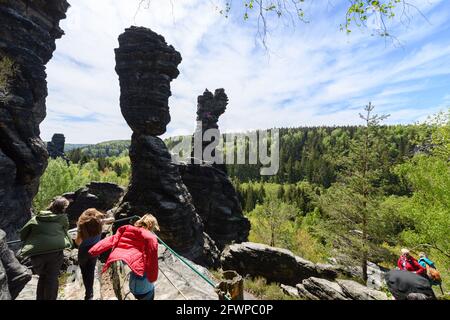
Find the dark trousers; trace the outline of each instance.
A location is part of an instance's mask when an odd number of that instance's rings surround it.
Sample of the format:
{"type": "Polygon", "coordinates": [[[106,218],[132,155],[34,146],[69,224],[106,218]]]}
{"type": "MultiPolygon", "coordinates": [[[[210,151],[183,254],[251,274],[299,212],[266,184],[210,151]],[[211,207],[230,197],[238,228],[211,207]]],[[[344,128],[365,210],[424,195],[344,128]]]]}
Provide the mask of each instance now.
{"type": "Polygon", "coordinates": [[[80,247],[78,251],[78,260],[82,275],[83,281],[85,288],[85,300],[93,299],[93,288],[97,258],[90,256],[88,252],[92,246],[88,246],[86,247],[80,247]]]}
{"type": "Polygon", "coordinates": [[[33,256],[31,257],[32,267],[34,271],[39,277],[37,288],[37,300],[56,300],[57,298],[59,286],[59,281],[58,279],[60,270],[63,263],[63,257],[64,259],[63,251],[59,251],[57,252],[33,256]]]}

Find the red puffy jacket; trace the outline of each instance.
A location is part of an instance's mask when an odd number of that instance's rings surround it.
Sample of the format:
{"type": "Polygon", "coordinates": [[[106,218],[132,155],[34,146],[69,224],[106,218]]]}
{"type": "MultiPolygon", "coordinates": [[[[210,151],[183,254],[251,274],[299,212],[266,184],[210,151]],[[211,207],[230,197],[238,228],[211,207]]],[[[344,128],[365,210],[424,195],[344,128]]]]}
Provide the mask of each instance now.
{"type": "Polygon", "coordinates": [[[400,270],[408,271],[416,273],[420,275],[422,275],[426,273],[426,269],[421,266],[415,258],[411,256],[407,258],[403,256],[400,256],[400,257],[397,264],[400,270]]]}
{"type": "Polygon", "coordinates": [[[123,260],[136,275],[143,276],[146,272],[147,279],[151,282],[156,282],[158,275],[158,245],[156,236],[146,229],[129,225],[126,225],[119,228],[115,235],[105,238],[92,247],[88,252],[93,256],[97,256],[106,251],[112,248],[113,249],[106,262],[102,271],[104,273],[113,262],[123,260]]]}

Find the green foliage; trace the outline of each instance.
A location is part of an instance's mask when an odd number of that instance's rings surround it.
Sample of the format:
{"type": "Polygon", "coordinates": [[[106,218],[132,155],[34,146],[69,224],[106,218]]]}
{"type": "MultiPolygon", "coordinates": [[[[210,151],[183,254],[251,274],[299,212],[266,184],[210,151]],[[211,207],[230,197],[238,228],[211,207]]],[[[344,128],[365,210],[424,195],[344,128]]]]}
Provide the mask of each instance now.
{"type": "Polygon", "coordinates": [[[244,282],[244,289],[261,299],[268,300],[299,300],[285,294],[280,287],[279,284],[273,283],[268,284],[266,280],[262,277],[258,277],[253,279],[251,278],[246,278],[244,282]]]}
{"type": "Polygon", "coordinates": [[[433,146],[433,154],[439,158],[446,160],[450,159],[450,107],[447,112],[441,112],[436,115],[428,121],[428,125],[430,125],[433,129],[431,138],[431,142],[433,146]]]}
{"type": "Polygon", "coordinates": [[[247,215],[251,224],[251,229],[249,237],[250,241],[288,249],[296,254],[314,262],[324,262],[329,255],[329,250],[311,231],[313,226],[317,224],[317,212],[313,211],[302,218],[302,213],[298,207],[292,204],[287,203],[274,197],[275,193],[267,197],[262,204],[258,204],[255,209],[247,215]]]}
{"type": "Polygon", "coordinates": [[[5,97],[8,93],[9,87],[13,77],[18,71],[18,69],[13,60],[8,57],[5,56],[0,58],[0,98],[1,98],[5,97]]]}
{"type": "Polygon", "coordinates": [[[103,142],[98,144],[85,146],[80,148],[76,148],[71,150],[67,153],[67,157],[74,163],[85,162],[89,161],[91,159],[96,158],[117,157],[124,156],[128,155],[128,151],[130,144],[130,140],[117,140],[115,141],[111,141],[103,142]]]}
{"type": "MultiPolygon", "coordinates": [[[[390,34],[388,22],[397,20],[405,24],[405,18],[411,19],[409,12],[411,8],[421,14],[420,10],[413,4],[406,0],[349,0],[347,2],[344,23],[340,25],[340,30],[350,34],[354,28],[366,28],[371,30],[373,35],[377,35],[381,37],[394,37],[390,34]],[[376,22],[375,26],[368,22],[371,17],[376,22]]],[[[290,24],[295,25],[297,21],[304,23],[310,23],[311,19],[307,18],[308,14],[308,4],[311,5],[313,1],[297,0],[283,1],[261,0],[247,0],[243,2],[243,11],[239,9],[238,13],[243,12],[243,21],[255,21],[257,26],[257,34],[261,39],[264,46],[266,46],[266,39],[269,29],[269,20],[272,16],[281,19],[290,24]]],[[[218,8],[220,13],[228,18],[231,12],[233,5],[233,1],[225,1],[223,8],[218,8]]]]}
{"type": "Polygon", "coordinates": [[[382,22],[379,30],[376,30],[380,36],[390,36],[387,29],[385,22],[386,19],[393,19],[395,16],[395,10],[401,2],[404,5],[409,5],[405,0],[386,0],[382,1],[366,0],[350,0],[350,5],[347,10],[345,23],[341,26],[341,30],[345,30],[348,34],[352,32],[351,28],[354,24],[358,27],[366,26],[369,17],[375,15],[382,22]]]}
{"type": "MultiPolygon", "coordinates": [[[[94,160],[83,164],[75,164],[71,163],[68,165],[64,159],[49,160],[48,166],[42,177],[41,176],[39,191],[33,201],[33,207],[35,211],[39,211],[45,209],[49,204],[53,198],[67,192],[75,191],[80,188],[93,181],[110,182],[122,185],[128,185],[128,179],[129,171],[124,170],[120,176],[113,170],[106,168],[103,171],[99,169],[98,163],[94,160]]],[[[109,160],[113,165],[120,164],[127,166],[126,159],[118,158],[109,160]]]]}
{"type": "Polygon", "coordinates": [[[299,214],[299,210],[296,206],[282,202],[277,199],[270,199],[259,205],[257,205],[255,209],[248,215],[251,221],[257,221],[257,223],[253,223],[254,228],[252,229],[253,237],[263,240],[262,243],[267,243],[271,246],[276,246],[287,247],[288,245],[286,238],[292,231],[293,222],[299,214]]]}
{"type": "Polygon", "coordinates": [[[367,280],[367,259],[373,259],[382,254],[380,245],[379,231],[379,206],[381,202],[382,190],[378,183],[381,176],[381,172],[379,163],[384,147],[383,141],[380,137],[378,128],[380,122],[388,116],[373,115],[374,106],[369,103],[365,108],[365,114],[360,116],[366,123],[363,133],[351,143],[349,153],[338,160],[344,169],[338,182],[327,190],[321,198],[321,206],[325,214],[325,226],[328,230],[327,234],[337,249],[356,261],[360,261],[363,271],[363,279],[367,280]]]}
{"type": "MultiPolygon", "coordinates": [[[[280,165],[278,173],[273,176],[260,176],[260,165],[241,164],[237,165],[228,164],[227,168],[230,175],[242,182],[260,181],[284,184],[293,184],[304,181],[327,188],[335,182],[344,169],[343,164],[337,160],[347,156],[351,147],[364,133],[364,127],[350,126],[346,127],[316,127],[280,128],[280,165]]],[[[390,171],[392,166],[402,163],[407,159],[412,157],[415,145],[428,138],[430,133],[423,127],[412,125],[406,126],[397,125],[393,126],[382,126],[378,128],[378,135],[382,138],[383,148],[379,160],[379,166],[380,174],[378,183],[382,186],[384,193],[402,195],[410,193],[407,186],[400,184],[397,176],[390,171]]]]}

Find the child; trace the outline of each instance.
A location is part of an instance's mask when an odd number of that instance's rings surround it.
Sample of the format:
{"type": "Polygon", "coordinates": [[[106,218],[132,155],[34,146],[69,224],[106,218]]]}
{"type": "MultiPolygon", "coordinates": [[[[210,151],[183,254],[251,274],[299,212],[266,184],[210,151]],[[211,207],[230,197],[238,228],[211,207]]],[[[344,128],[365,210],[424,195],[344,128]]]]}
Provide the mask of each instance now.
{"type": "Polygon", "coordinates": [[[88,251],[97,243],[101,240],[102,228],[104,215],[100,212],[93,208],[90,208],[83,212],[80,216],[77,223],[77,237],[75,241],[79,248],[78,251],[78,260],[82,275],[83,281],[85,288],[85,300],[93,300],[93,287],[95,271],[95,267],[98,259],[89,255],[88,251]]]}
{"type": "Polygon", "coordinates": [[[130,277],[130,290],[138,300],[154,300],[154,283],[157,279],[158,275],[158,245],[156,236],[151,231],[160,230],[156,219],[152,214],[146,214],[133,225],[126,225],[119,228],[115,235],[105,238],[92,247],[88,252],[93,256],[97,256],[106,251],[112,248],[112,251],[107,260],[103,269],[103,273],[114,261],[122,261],[128,265],[132,271],[130,277]]]}

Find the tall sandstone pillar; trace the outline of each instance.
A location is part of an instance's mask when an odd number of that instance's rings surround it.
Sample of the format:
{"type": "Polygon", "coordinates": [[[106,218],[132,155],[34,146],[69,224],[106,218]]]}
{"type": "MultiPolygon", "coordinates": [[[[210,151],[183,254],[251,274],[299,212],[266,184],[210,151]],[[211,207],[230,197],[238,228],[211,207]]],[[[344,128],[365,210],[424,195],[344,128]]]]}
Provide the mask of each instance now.
{"type": "Polygon", "coordinates": [[[172,162],[171,156],[165,144],[158,136],[166,132],[166,126],[170,121],[168,100],[171,95],[170,82],[180,74],[177,68],[182,59],[180,53],[166,43],[164,38],[149,29],[141,27],[129,27],[119,38],[119,47],[116,51],[116,71],[119,77],[121,91],[120,104],[122,113],[133,132],[130,153],[132,168],[132,176],[128,191],[116,212],[116,217],[151,213],[156,216],[161,228],[160,237],[182,255],[199,264],[213,266],[218,263],[218,251],[214,243],[204,231],[204,226],[192,203],[191,196],[181,178],[177,165],[172,162]]]}
{"type": "Polygon", "coordinates": [[[66,17],[65,13],[69,6],[66,0],[1,0],[0,5],[0,60],[3,78],[0,87],[0,228],[6,231],[8,239],[16,238],[16,232],[31,216],[31,202],[37,192],[40,178],[47,165],[48,156],[45,144],[40,138],[39,125],[46,116],[46,107],[47,87],[45,66],[51,58],[55,48],[55,40],[62,36],[63,32],[59,26],[60,20],[66,17]]]}

